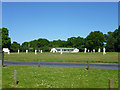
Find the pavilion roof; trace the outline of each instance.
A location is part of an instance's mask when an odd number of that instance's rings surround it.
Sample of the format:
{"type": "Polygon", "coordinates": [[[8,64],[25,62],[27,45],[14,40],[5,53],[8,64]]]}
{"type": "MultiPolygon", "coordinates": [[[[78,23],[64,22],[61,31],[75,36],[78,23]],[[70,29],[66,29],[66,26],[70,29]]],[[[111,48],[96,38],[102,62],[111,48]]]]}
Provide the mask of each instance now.
{"type": "Polygon", "coordinates": [[[56,49],[74,49],[76,48],[72,48],[60,47],[56,47],[56,49]]]}

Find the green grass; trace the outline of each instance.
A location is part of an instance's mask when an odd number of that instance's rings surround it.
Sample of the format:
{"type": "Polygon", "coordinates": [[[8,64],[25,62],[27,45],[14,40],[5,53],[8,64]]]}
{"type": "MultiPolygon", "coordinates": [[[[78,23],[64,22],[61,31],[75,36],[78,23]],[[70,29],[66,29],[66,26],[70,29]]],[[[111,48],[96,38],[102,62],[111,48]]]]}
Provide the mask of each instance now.
{"type": "Polygon", "coordinates": [[[2,66],[0,66],[0,90],[2,89],[2,66]]]}
{"type": "Polygon", "coordinates": [[[45,67],[27,66],[6,66],[8,67],[3,67],[2,78],[2,87],[4,88],[108,88],[109,86],[109,79],[113,78],[114,80],[114,87],[117,88],[118,88],[118,70],[99,69],[92,69],[88,71],[89,70],[78,68],[72,68],[54,67],[45,67]],[[17,70],[17,79],[19,82],[17,86],[15,87],[14,86],[14,78],[13,80],[14,75],[13,74],[14,70],[17,70]]]}
{"type": "Polygon", "coordinates": [[[19,54],[15,53],[11,53],[9,56],[6,52],[5,55],[5,60],[18,61],[36,61],[36,63],[39,59],[41,62],[85,62],[90,61],[92,63],[118,63],[118,53],[116,52],[107,52],[106,56],[105,54],[104,56],[101,51],[101,53],[96,52],[98,53],[82,53],[84,52],[76,53],[63,53],[62,55],[59,53],[54,53],[44,52],[41,54],[42,53],[38,53],[36,56],[35,54],[31,52],[32,53],[25,54],[27,53],[21,53],[19,54]]]}

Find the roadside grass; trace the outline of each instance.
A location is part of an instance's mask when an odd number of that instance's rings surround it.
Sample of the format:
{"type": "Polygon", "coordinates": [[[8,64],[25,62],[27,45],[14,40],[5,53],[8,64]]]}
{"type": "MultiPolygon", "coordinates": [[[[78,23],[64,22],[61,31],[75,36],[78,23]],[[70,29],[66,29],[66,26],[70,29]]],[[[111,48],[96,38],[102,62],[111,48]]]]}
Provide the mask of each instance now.
{"type": "Polygon", "coordinates": [[[2,66],[0,66],[0,89],[2,89],[2,66]]]}
{"type": "Polygon", "coordinates": [[[42,62],[85,62],[90,61],[92,63],[118,63],[118,52],[107,52],[106,56],[105,54],[104,56],[101,51],[99,54],[98,52],[94,53],[82,53],[84,52],[76,53],[63,53],[62,55],[59,53],[53,53],[47,52],[39,53],[38,52],[36,56],[34,52],[30,52],[26,54],[25,52],[21,52],[20,54],[15,53],[11,53],[9,56],[6,52],[4,58],[6,59],[4,60],[15,61],[33,61],[37,62],[39,60],[42,62]]]}
{"type": "Polygon", "coordinates": [[[113,78],[114,80],[114,87],[117,88],[118,88],[118,70],[99,69],[90,69],[89,71],[85,69],[78,68],[74,68],[54,67],[45,67],[27,66],[7,66],[2,68],[3,73],[2,71],[2,87],[4,88],[109,88],[109,79],[113,78]],[[14,74],[14,70],[17,70],[17,81],[19,81],[18,85],[15,87],[14,84],[14,78],[13,80],[14,74]]]}

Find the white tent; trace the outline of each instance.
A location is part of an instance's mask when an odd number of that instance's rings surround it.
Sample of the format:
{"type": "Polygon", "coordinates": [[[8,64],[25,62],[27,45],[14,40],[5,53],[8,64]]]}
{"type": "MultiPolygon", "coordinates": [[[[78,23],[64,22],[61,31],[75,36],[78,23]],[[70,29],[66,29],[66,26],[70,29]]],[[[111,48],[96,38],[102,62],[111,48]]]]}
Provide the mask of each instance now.
{"type": "Polygon", "coordinates": [[[8,52],[11,51],[7,48],[3,48],[3,49],[4,52],[8,52]]]}
{"type": "Polygon", "coordinates": [[[52,48],[50,52],[53,52],[54,53],[58,51],[54,48],[52,48]]]}
{"type": "Polygon", "coordinates": [[[75,52],[77,52],[75,53],[79,52],[79,49],[76,48],[72,51],[75,52]]]}

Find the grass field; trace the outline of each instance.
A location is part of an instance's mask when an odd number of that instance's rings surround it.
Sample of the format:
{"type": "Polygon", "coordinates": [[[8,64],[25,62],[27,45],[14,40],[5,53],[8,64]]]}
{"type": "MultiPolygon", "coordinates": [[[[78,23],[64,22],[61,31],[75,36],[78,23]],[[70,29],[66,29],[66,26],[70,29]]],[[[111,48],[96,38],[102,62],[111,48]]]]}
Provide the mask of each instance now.
{"type": "Polygon", "coordinates": [[[105,54],[104,56],[101,51],[101,53],[95,52],[97,53],[82,53],[84,52],[76,53],[63,53],[62,55],[59,53],[53,53],[45,52],[41,53],[43,54],[39,53],[36,55],[35,56],[34,52],[31,52],[27,54],[25,53],[16,54],[18,53],[11,53],[9,56],[6,52],[5,55],[5,60],[18,61],[36,61],[36,63],[39,59],[41,62],[85,62],[90,61],[92,63],[118,63],[118,53],[116,52],[107,52],[106,56],[105,54]]]}
{"type": "Polygon", "coordinates": [[[3,67],[2,80],[2,87],[4,88],[109,88],[109,79],[113,78],[114,80],[114,87],[117,88],[118,88],[118,70],[114,70],[100,69],[92,69],[88,71],[89,70],[78,68],[72,68],[54,67],[45,67],[27,66],[6,66],[8,67],[3,67]],[[13,80],[14,75],[13,73],[15,69],[16,71],[17,69],[17,81],[19,81],[18,85],[15,87],[14,86],[14,78],[13,80]]]}

